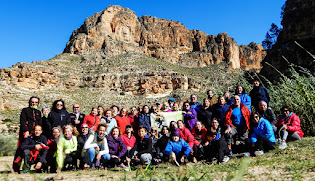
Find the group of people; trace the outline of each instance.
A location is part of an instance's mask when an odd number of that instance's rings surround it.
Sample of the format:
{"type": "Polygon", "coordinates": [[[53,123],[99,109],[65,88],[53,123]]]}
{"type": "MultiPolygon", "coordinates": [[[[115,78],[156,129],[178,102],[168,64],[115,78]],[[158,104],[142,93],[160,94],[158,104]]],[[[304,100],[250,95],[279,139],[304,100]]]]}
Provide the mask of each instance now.
{"type": "Polygon", "coordinates": [[[23,109],[20,116],[20,128],[18,144],[13,163],[14,171],[19,172],[23,160],[23,172],[29,172],[34,163],[36,172],[59,172],[63,170],[82,169],[94,169],[103,166],[109,168],[118,166],[128,171],[134,165],[142,164],[147,167],[169,161],[178,166],[191,162],[195,163],[201,160],[211,163],[215,161],[219,163],[227,162],[232,155],[241,152],[248,156],[259,156],[270,150],[274,149],[277,138],[280,143],[279,148],[285,150],[287,140],[301,140],[303,136],[299,117],[287,106],[281,107],[281,115],[277,118],[269,104],[270,99],[267,89],[261,86],[258,80],[253,80],[253,89],[247,94],[243,86],[238,85],[235,90],[235,94],[231,99],[228,91],[217,98],[212,90],[207,90],[207,98],[203,98],[203,104],[199,103],[196,95],[190,95],[190,101],[186,101],[181,104],[172,97],[165,103],[157,103],[151,107],[147,105],[128,108],[120,108],[114,105],[107,109],[100,106],[92,108],[89,116],[81,113],[79,104],[73,104],[73,113],[68,113],[63,100],[57,100],[53,102],[51,112],[48,107],[43,107],[41,112],[38,107],[40,101],[39,97],[30,97],[29,106],[23,109]]]}

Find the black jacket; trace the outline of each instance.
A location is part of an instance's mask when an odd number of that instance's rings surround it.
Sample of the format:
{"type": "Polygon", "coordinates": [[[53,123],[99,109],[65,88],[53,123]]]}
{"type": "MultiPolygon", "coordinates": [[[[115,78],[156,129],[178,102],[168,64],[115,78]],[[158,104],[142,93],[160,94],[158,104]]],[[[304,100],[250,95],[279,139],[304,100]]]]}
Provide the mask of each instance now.
{"type": "Polygon", "coordinates": [[[166,155],[165,150],[165,149],[169,140],[169,137],[165,135],[163,135],[163,136],[159,138],[156,145],[157,152],[158,156],[160,152],[161,153],[162,151],[163,155],[166,155]]]}
{"type": "Polygon", "coordinates": [[[71,124],[69,113],[65,110],[62,109],[62,110],[51,111],[49,114],[48,119],[49,119],[49,123],[50,123],[49,127],[50,131],[53,127],[55,127],[59,126],[62,127],[67,124],[71,124]]]}
{"type": "MultiPolygon", "coordinates": [[[[24,150],[31,150],[35,149],[35,145],[43,143],[43,144],[47,146],[47,139],[44,135],[40,135],[37,139],[36,137],[31,135],[32,136],[27,137],[26,139],[21,146],[21,149],[24,150]]],[[[46,156],[48,151],[47,149],[41,149],[39,152],[39,162],[44,163],[45,161],[46,156]]]]}
{"type": "Polygon", "coordinates": [[[31,132],[37,124],[42,126],[42,121],[41,112],[39,110],[30,108],[31,107],[26,107],[28,108],[23,108],[20,115],[20,132],[24,132],[29,131],[30,135],[31,133],[31,132]]]}
{"type": "Polygon", "coordinates": [[[47,137],[45,138],[50,138],[52,135],[52,131],[50,127],[50,123],[48,117],[47,118],[43,116],[42,119],[42,125],[43,133],[41,133],[47,137]]]}
{"type": "Polygon", "coordinates": [[[70,121],[72,125],[76,127],[79,132],[81,125],[83,122],[85,115],[85,114],[80,113],[79,115],[79,119],[77,119],[81,122],[79,124],[75,124],[74,121],[75,119],[76,121],[76,114],[72,113],[69,114],[70,118],[70,121]]]}
{"type": "Polygon", "coordinates": [[[211,125],[212,117],[213,115],[211,107],[207,108],[209,109],[204,109],[202,106],[202,108],[198,110],[197,115],[197,119],[203,123],[206,128],[209,128],[211,125]]]}
{"type": "Polygon", "coordinates": [[[80,134],[81,135],[78,135],[77,139],[78,143],[77,150],[80,154],[81,153],[85,143],[87,140],[89,136],[89,134],[87,134],[84,136],[80,134]]]}
{"type": "Polygon", "coordinates": [[[139,137],[138,136],[134,147],[132,150],[132,154],[135,151],[139,152],[137,154],[138,158],[139,157],[143,154],[146,153],[150,153],[152,156],[152,142],[151,138],[146,138],[142,139],[139,137]]]}

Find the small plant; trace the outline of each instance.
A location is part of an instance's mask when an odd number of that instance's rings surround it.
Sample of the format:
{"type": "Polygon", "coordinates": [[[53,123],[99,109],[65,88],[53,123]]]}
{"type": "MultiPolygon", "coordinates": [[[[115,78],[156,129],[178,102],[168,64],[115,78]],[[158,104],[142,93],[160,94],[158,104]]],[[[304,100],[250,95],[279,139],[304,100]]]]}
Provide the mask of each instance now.
{"type": "Polygon", "coordinates": [[[16,150],[17,140],[14,136],[10,135],[0,135],[0,156],[9,156],[13,155],[14,151],[16,150]]]}

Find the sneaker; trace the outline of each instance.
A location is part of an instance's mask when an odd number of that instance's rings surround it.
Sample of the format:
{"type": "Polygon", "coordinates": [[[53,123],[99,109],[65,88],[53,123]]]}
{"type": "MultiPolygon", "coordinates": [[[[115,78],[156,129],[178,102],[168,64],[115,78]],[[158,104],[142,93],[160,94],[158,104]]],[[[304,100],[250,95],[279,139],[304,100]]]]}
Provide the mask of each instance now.
{"type": "Polygon", "coordinates": [[[223,157],[222,163],[224,163],[228,162],[230,158],[228,156],[224,156],[224,159],[223,157]]]}
{"type": "Polygon", "coordinates": [[[245,152],[244,155],[246,157],[251,157],[251,154],[249,152],[245,152]]]}
{"type": "Polygon", "coordinates": [[[282,141],[280,145],[279,144],[279,149],[283,149],[287,148],[287,146],[286,142],[282,141]]]}
{"type": "Polygon", "coordinates": [[[126,169],[127,167],[122,163],[118,166],[121,168],[122,168],[126,169]]]}
{"type": "Polygon", "coordinates": [[[253,152],[255,153],[255,156],[262,156],[264,153],[264,151],[262,150],[258,151],[253,152]]]}

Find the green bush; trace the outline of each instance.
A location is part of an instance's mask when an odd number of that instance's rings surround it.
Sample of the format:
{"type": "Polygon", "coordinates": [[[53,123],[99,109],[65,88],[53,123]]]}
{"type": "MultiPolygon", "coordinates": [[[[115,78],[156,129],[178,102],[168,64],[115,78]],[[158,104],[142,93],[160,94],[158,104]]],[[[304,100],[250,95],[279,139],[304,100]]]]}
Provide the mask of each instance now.
{"type": "Polygon", "coordinates": [[[9,156],[13,155],[15,150],[16,150],[17,142],[17,141],[16,137],[15,137],[11,135],[0,135],[0,156],[9,156]]]}

